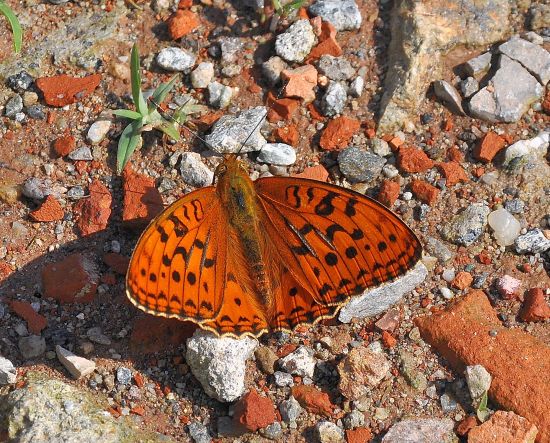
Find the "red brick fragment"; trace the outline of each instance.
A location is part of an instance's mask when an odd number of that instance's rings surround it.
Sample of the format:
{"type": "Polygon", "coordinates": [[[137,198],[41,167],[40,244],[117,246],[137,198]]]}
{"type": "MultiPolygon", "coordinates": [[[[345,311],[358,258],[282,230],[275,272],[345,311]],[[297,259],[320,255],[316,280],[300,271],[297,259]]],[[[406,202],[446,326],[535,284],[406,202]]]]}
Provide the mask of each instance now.
{"type": "Polygon", "coordinates": [[[56,138],[53,143],[53,148],[56,154],[60,157],[66,156],[75,149],[76,145],[76,138],[71,135],[67,135],[56,138]]]}
{"type": "Polygon", "coordinates": [[[270,399],[259,395],[257,391],[252,389],[247,393],[236,403],[234,411],[234,420],[237,424],[242,426],[252,433],[271,424],[276,421],[275,407],[270,399]]]}
{"type": "Polygon", "coordinates": [[[292,146],[296,146],[299,140],[300,135],[295,125],[291,125],[283,127],[278,127],[273,130],[272,134],[275,140],[292,146]]]}
{"type": "Polygon", "coordinates": [[[76,223],[82,235],[86,236],[106,229],[111,212],[112,197],[110,192],[106,186],[102,184],[99,180],[95,179],[89,186],[89,197],[82,199],[75,204],[74,211],[76,214],[76,223]]]}
{"type": "Polygon", "coordinates": [[[487,163],[491,161],[505,146],[506,142],[504,138],[494,132],[489,131],[476,145],[473,151],[473,155],[476,159],[487,163]]]}
{"type": "Polygon", "coordinates": [[[400,190],[400,186],[397,182],[389,180],[384,180],[381,185],[379,193],[377,197],[377,200],[389,208],[391,208],[399,196],[400,190]]]}
{"type": "Polygon", "coordinates": [[[315,98],[315,93],[314,89],[317,85],[317,71],[314,66],[307,64],[294,69],[286,69],[281,72],[281,76],[283,83],[285,86],[285,97],[295,97],[301,99],[306,103],[312,102],[315,98]]]}
{"type": "Polygon", "coordinates": [[[415,197],[424,203],[431,205],[435,202],[440,192],[440,190],[434,186],[422,180],[413,180],[411,183],[411,190],[415,197]]]}
{"type": "Polygon", "coordinates": [[[300,106],[300,100],[288,98],[277,99],[270,93],[269,93],[267,102],[267,106],[270,107],[270,111],[274,112],[283,120],[287,121],[293,118],[297,110],[300,106]]]}
{"type": "Polygon", "coordinates": [[[45,222],[58,221],[63,219],[64,213],[63,209],[61,205],[57,199],[52,195],[48,195],[40,207],[33,211],[29,213],[30,218],[34,221],[39,222],[45,222]]]}
{"type": "Polygon", "coordinates": [[[460,164],[454,161],[443,163],[438,163],[437,166],[446,180],[446,186],[449,187],[454,185],[460,182],[465,182],[469,181],[468,176],[465,171],[460,164]]]}
{"type": "Polygon", "coordinates": [[[135,406],[129,411],[132,413],[141,416],[145,415],[145,410],[142,406],[138,405],[136,406],[135,406]]]}
{"type": "MultiPolygon", "coordinates": [[[[468,443],[524,443],[535,441],[538,431],[537,427],[521,416],[511,411],[497,411],[488,421],[471,429],[468,435],[468,443]]],[[[539,438],[537,441],[546,441],[539,438]]]]}
{"type": "Polygon", "coordinates": [[[101,78],[101,74],[95,74],[80,78],[72,77],[64,74],[59,76],[37,78],[36,84],[43,94],[46,104],[57,107],[62,107],[76,102],[81,100],[88,95],[92,93],[99,84],[101,78]]]}
{"type": "Polygon", "coordinates": [[[163,210],[163,204],[161,196],[159,192],[155,186],[153,178],[138,174],[132,171],[131,168],[126,168],[123,173],[123,189],[124,193],[122,218],[125,225],[131,228],[140,228],[144,226],[163,210]]]}
{"type": "Polygon", "coordinates": [[[383,331],[382,334],[382,339],[383,343],[386,348],[392,348],[397,344],[397,340],[391,333],[387,331],[383,331]]]}
{"type": "Polygon", "coordinates": [[[340,46],[334,37],[330,37],[316,45],[310,52],[308,56],[306,61],[308,62],[316,60],[324,55],[330,55],[336,57],[342,56],[343,52],[340,46]]]}
{"type": "Polygon", "coordinates": [[[451,286],[458,289],[463,290],[471,286],[471,285],[473,281],[473,277],[470,273],[465,271],[462,271],[457,273],[455,277],[451,283],[451,286]]]}
{"type": "Polygon", "coordinates": [[[10,265],[3,261],[0,261],[0,283],[4,281],[13,271],[10,265]]]}
{"type": "Polygon", "coordinates": [[[162,352],[173,348],[180,345],[193,335],[197,327],[195,323],[154,316],[147,314],[141,317],[137,317],[134,321],[130,342],[132,351],[137,354],[162,352]]]}
{"type": "Polygon", "coordinates": [[[434,313],[430,316],[417,318],[415,322],[420,330],[422,338],[430,344],[459,374],[463,373],[466,365],[482,364],[492,376],[492,382],[488,395],[494,403],[507,410],[512,410],[537,426],[540,431],[536,441],[540,443],[550,441],[550,414],[548,414],[548,398],[550,398],[550,347],[531,335],[519,329],[508,329],[501,324],[486,295],[481,290],[474,290],[444,311],[434,313]]]}
{"type": "Polygon", "coordinates": [[[368,428],[363,427],[359,427],[354,429],[349,429],[345,431],[346,439],[347,443],[367,443],[371,441],[372,437],[372,431],[368,428]]]}
{"type": "Polygon", "coordinates": [[[326,150],[339,150],[348,146],[352,136],[360,129],[360,122],[355,119],[343,116],[330,120],[323,131],[319,143],[322,148],[326,150]]]}
{"type": "Polygon", "coordinates": [[[171,15],[167,21],[168,31],[172,40],[176,40],[190,33],[194,30],[200,25],[200,21],[197,15],[193,12],[189,10],[185,9],[179,9],[171,15]]]}
{"type": "Polygon", "coordinates": [[[292,175],[299,178],[304,178],[326,182],[328,178],[329,174],[325,167],[321,165],[317,165],[317,166],[305,168],[302,173],[292,175]]]}
{"type": "Polygon", "coordinates": [[[462,420],[459,424],[456,429],[456,433],[460,436],[466,436],[472,428],[474,428],[478,423],[477,417],[473,415],[469,415],[469,416],[462,420]]]}
{"type": "Polygon", "coordinates": [[[333,407],[328,395],[315,387],[310,385],[299,385],[292,388],[292,394],[304,409],[305,408],[308,412],[329,417],[332,415],[333,407]]]}
{"type": "Polygon", "coordinates": [[[20,317],[24,319],[27,323],[28,330],[33,334],[38,335],[47,325],[47,319],[42,315],[36,312],[32,307],[30,303],[22,301],[15,300],[10,303],[11,309],[20,317]]]}
{"type": "Polygon", "coordinates": [[[448,150],[447,155],[450,161],[454,161],[455,162],[460,163],[464,161],[465,157],[464,153],[455,146],[453,146],[448,150]]]}
{"type": "Polygon", "coordinates": [[[404,172],[413,173],[424,172],[433,167],[434,163],[426,154],[423,150],[415,148],[403,146],[399,148],[397,156],[397,167],[404,172]]]}
{"type": "Polygon", "coordinates": [[[87,303],[92,301],[95,295],[99,279],[95,264],[88,257],[78,253],[67,256],[64,260],[57,262],[48,264],[44,266],[41,272],[43,293],[45,297],[55,299],[63,303],[87,303]]]}
{"type": "Polygon", "coordinates": [[[523,305],[519,314],[519,318],[524,322],[543,321],[550,318],[550,307],[544,296],[544,292],[542,288],[532,288],[527,291],[523,305]]]}

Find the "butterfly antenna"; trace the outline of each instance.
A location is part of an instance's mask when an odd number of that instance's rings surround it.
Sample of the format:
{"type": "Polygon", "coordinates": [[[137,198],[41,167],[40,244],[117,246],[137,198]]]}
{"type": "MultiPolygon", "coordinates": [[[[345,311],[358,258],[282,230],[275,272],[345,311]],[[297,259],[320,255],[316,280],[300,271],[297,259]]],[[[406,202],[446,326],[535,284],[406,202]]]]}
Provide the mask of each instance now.
{"type": "MultiPolygon", "coordinates": [[[[251,137],[259,126],[263,123],[267,116],[269,111],[269,108],[262,116],[261,118],[246,138],[241,144],[241,145],[236,153],[236,155],[240,154],[241,151],[251,137]]],[[[283,92],[288,84],[288,80],[287,83],[283,85],[283,86],[278,93],[275,100],[279,100],[281,97],[283,92]]]]}
{"type": "MultiPolygon", "coordinates": [[[[173,123],[177,125],[178,127],[186,130],[192,135],[204,143],[209,149],[214,150],[211,144],[209,143],[196,132],[187,127],[188,126],[183,125],[171,115],[163,111],[159,104],[154,101],[152,97],[147,98],[163,115],[163,117],[167,118],[173,123]]],[[[193,98],[189,98],[186,102],[177,109],[179,110],[186,106],[193,98]]]]}

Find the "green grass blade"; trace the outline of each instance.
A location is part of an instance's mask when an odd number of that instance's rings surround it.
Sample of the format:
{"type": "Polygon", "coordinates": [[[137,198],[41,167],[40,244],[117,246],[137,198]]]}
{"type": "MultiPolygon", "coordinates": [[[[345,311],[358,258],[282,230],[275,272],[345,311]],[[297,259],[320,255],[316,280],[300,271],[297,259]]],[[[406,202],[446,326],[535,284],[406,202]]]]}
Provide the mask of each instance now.
{"type": "Polygon", "coordinates": [[[178,129],[176,128],[174,123],[168,122],[166,122],[161,125],[157,128],[160,130],[170,137],[174,140],[178,141],[180,137],[180,135],[178,129]]]}
{"type": "Polygon", "coordinates": [[[163,83],[156,88],[151,97],[150,109],[156,108],[156,106],[160,104],[165,99],[167,95],[173,87],[179,76],[175,75],[167,83],[163,83]]]}
{"type": "Polygon", "coordinates": [[[21,51],[23,35],[23,32],[20,24],[16,16],[10,7],[1,0],[0,1],[0,14],[4,15],[8,21],[10,25],[12,30],[14,50],[17,53],[21,51]]]}
{"type": "Polygon", "coordinates": [[[134,44],[131,51],[131,83],[132,95],[134,103],[138,112],[143,116],[147,114],[147,107],[146,102],[141,91],[141,83],[140,68],[139,51],[137,45],[138,44],[134,44]]]}
{"type": "Polygon", "coordinates": [[[140,130],[142,124],[141,120],[133,120],[123,131],[119,140],[117,154],[117,173],[120,174],[128,162],[131,155],[137,146],[141,137],[140,130]]]}
{"type": "Polygon", "coordinates": [[[138,112],[130,110],[122,109],[120,110],[115,110],[114,109],[113,114],[118,116],[121,117],[132,119],[138,119],[142,118],[142,115],[138,112]]]}

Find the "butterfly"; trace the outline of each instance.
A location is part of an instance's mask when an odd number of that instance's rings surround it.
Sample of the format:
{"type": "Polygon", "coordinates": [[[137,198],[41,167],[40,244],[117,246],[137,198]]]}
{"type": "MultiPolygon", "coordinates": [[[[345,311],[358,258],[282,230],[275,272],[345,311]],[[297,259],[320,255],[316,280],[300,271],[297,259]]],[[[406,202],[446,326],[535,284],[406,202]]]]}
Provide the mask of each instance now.
{"type": "Polygon", "coordinates": [[[227,154],[215,171],[216,185],[202,188],[186,194],[158,215],[143,232],[132,255],[126,278],[127,296],[134,305],[150,314],[193,322],[219,336],[239,337],[245,335],[257,337],[269,331],[289,331],[303,324],[313,324],[323,319],[334,317],[342,306],[353,296],[403,275],[421,259],[422,247],[414,232],[396,215],[384,206],[362,194],[328,183],[296,177],[266,177],[251,181],[246,164],[234,154],[227,154]]]}

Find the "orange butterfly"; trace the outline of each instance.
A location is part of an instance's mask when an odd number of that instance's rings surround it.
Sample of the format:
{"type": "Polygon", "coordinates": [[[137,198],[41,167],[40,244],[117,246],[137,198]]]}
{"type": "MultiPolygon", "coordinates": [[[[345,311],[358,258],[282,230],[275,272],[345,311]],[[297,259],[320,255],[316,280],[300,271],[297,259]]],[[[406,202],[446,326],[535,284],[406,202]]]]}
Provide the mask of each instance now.
{"type": "Polygon", "coordinates": [[[251,181],[247,166],[230,153],[216,169],[217,185],[203,188],[185,195],[157,216],[142,234],[132,256],[126,279],[127,296],[138,308],[155,315],[192,321],[217,335],[240,336],[245,335],[258,336],[270,330],[291,330],[301,324],[310,324],[334,316],[350,297],[402,275],[416,264],[421,256],[422,249],[418,238],[396,215],[379,203],[361,194],[327,183],[293,177],[269,177],[251,181]]]}

